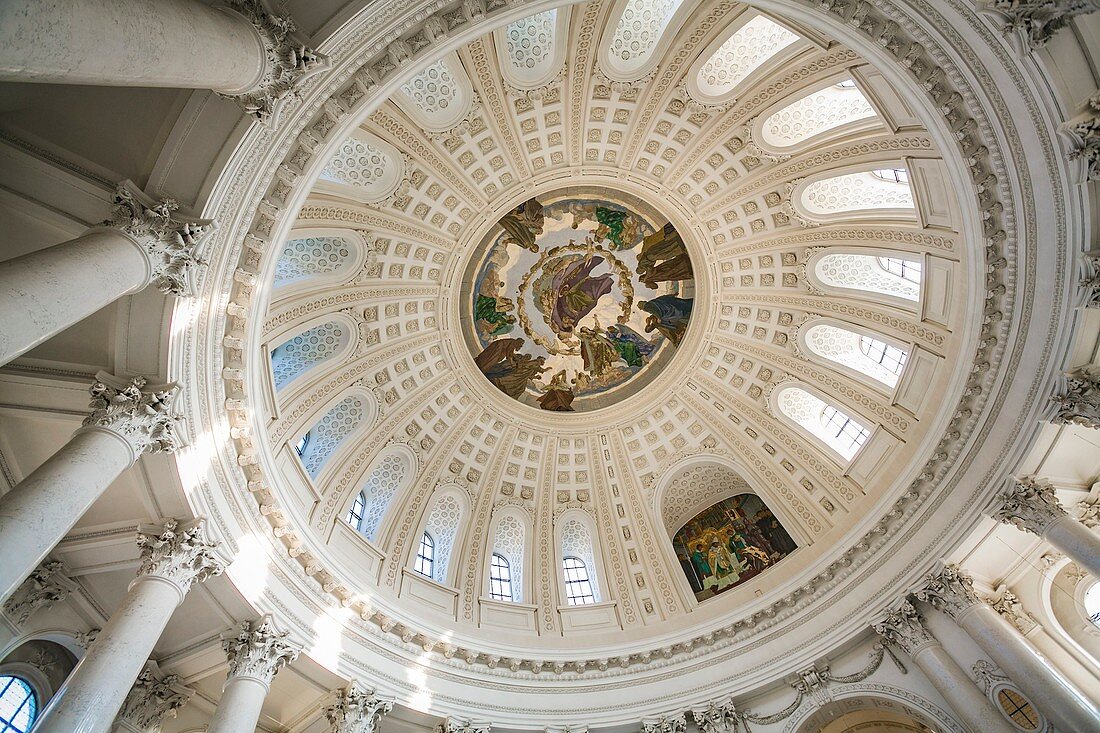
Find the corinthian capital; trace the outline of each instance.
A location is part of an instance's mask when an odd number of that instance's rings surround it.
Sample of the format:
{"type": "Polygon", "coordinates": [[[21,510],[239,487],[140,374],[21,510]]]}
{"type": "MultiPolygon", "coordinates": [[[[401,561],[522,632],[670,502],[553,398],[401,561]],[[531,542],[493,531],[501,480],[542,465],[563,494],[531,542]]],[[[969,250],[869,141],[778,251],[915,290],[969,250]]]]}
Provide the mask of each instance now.
{"type": "Polygon", "coordinates": [[[187,703],[193,694],[192,690],[182,685],[177,675],[168,675],[161,678],[157,676],[154,664],[150,663],[138,677],[116,718],[116,725],[119,731],[129,731],[133,733],[160,733],[164,718],[175,717],[178,709],[187,703]]]}
{"type": "Polygon", "coordinates": [[[884,618],[873,625],[874,630],[886,640],[899,646],[911,657],[922,648],[931,644],[938,643],[924,625],[922,617],[909,601],[905,599],[897,609],[887,614],[884,618]]]}
{"type": "Polygon", "coordinates": [[[144,452],[172,452],[180,446],[175,431],[177,418],[171,413],[171,403],[178,388],[173,384],[150,387],[144,377],[134,377],[128,381],[100,372],[95,383],[90,387],[92,413],[82,422],[84,427],[109,429],[128,441],[136,454],[144,452]]]}
{"type": "Polygon", "coordinates": [[[1050,525],[1067,514],[1055,495],[1055,490],[1049,481],[1036,477],[1025,477],[1012,482],[1000,497],[1001,504],[990,512],[993,518],[1022,530],[1042,536],[1050,525]]]}
{"type": "Polygon", "coordinates": [[[1006,22],[1006,28],[1010,30],[1019,29],[1025,31],[1031,48],[1039,48],[1045,45],[1057,31],[1067,26],[1073,17],[1100,9],[1100,3],[1095,0],[988,0],[986,7],[1002,16],[1006,22]]]}
{"type": "Polygon", "coordinates": [[[736,711],[732,699],[721,703],[711,701],[706,708],[695,709],[691,711],[692,718],[703,733],[733,733],[737,727],[736,711]]]}
{"type": "Polygon", "coordinates": [[[436,733],[490,733],[491,729],[491,723],[485,722],[476,722],[449,717],[437,726],[436,733]]]}
{"type": "Polygon", "coordinates": [[[178,204],[168,197],[155,202],[129,181],[123,181],[116,189],[112,214],[102,225],[119,229],[137,241],[149,259],[152,271],[152,283],[164,293],[180,296],[187,292],[187,272],[193,266],[202,264],[193,251],[213,232],[212,222],[182,216],[177,213],[178,204]]]}
{"type": "Polygon", "coordinates": [[[1051,399],[1055,406],[1055,413],[1051,421],[1062,424],[1074,424],[1095,429],[1100,428],[1100,367],[1087,366],[1069,373],[1065,376],[1066,386],[1062,393],[1054,396],[1051,399]]]}
{"type": "Polygon", "coordinates": [[[925,586],[913,594],[916,598],[930,604],[949,615],[957,621],[966,610],[984,603],[974,590],[972,578],[954,564],[947,564],[941,570],[926,577],[925,586]]]}
{"type": "Polygon", "coordinates": [[[683,733],[686,729],[686,719],[685,714],[681,713],[677,715],[646,720],[643,719],[641,733],[683,733]]]}
{"type": "Polygon", "coordinates": [[[330,733],[375,733],[380,716],[390,713],[393,705],[393,700],[376,697],[375,692],[361,688],[353,681],[349,686],[337,692],[335,701],[324,709],[324,713],[330,724],[330,733]]]}
{"type": "Polygon", "coordinates": [[[264,72],[256,86],[238,94],[222,94],[228,98],[235,99],[245,111],[266,124],[275,112],[280,101],[304,79],[328,67],[330,63],[328,57],[295,41],[293,37],[296,27],[292,20],[269,13],[259,0],[229,0],[228,7],[246,18],[257,30],[265,49],[264,72]]]}
{"type": "Polygon", "coordinates": [[[226,562],[217,543],[209,541],[206,535],[206,524],[204,519],[200,518],[183,523],[171,518],[160,525],[144,525],[140,527],[137,542],[141,552],[141,564],[138,577],[153,576],[165,579],[175,584],[185,595],[194,582],[200,582],[223,572],[226,562]]]}
{"type": "Polygon", "coordinates": [[[299,649],[287,641],[288,633],[279,630],[270,614],[266,614],[257,620],[244,622],[239,632],[234,636],[223,640],[223,645],[229,660],[229,677],[241,676],[254,678],[268,686],[278,670],[294,661],[299,653],[299,649]]]}
{"type": "Polygon", "coordinates": [[[62,562],[54,561],[46,561],[38,566],[27,578],[4,605],[4,611],[17,623],[21,624],[27,621],[35,611],[46,608],[66,598],[75,586],[64,574],[62,562]]]}

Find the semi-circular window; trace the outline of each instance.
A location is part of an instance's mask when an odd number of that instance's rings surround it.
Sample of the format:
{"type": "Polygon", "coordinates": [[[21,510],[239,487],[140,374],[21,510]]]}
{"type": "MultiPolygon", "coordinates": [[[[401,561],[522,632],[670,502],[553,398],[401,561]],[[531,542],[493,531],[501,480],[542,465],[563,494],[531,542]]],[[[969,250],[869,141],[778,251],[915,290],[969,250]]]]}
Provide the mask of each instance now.
{"type": "Polygon", "coordinates": [[[0,675],[0,733],[27,733],[31,728],[37,716],[38,709],[36,697],[32,688],[29,683],[20,677],[7,675],[0,675]]]}

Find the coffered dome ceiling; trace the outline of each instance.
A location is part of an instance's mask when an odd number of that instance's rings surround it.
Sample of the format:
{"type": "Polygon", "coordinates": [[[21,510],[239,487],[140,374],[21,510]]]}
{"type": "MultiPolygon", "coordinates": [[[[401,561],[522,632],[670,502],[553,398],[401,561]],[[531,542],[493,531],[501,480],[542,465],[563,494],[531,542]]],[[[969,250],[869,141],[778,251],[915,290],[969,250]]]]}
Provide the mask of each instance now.
{"type": "MultiPolygon", "coordinates": [[[[595,1],[502,19],[454,50],[415,55],[440,29],[430,23],[313,103],[318,117],[287,151],[253,225],[232,278],[222,373],[237,462],[269,527],[282,564],[340,613],[364,645],[387,659],[432,660],[453,685],[472,678],[517,695],[575,679],[616,680],[690,658],[697,672],[744,643],[774,644],[790,618],[829,608],[828,590],[853,575],[927,506],[979,414],[1010,291],[1000,190],[973,121],[921,47],[866,9],[848,27],[869,26],[898,63],[872,62],[812,26],[744,5],[670,0],[595,1]],[[586,564],[593,603],[572,606],[561,567],[566,556],[586,564]],[[503,595],[489,582],[493,554],[508,562],[511,585],[503,595]],[[931,98],[898,86],[899,69],[913,73],[931,98]],[[343,118],[366,95],[375,101],[343,118]]],[[[920,557],[925,544],[909,534],[906,553],[920,557]]]]}

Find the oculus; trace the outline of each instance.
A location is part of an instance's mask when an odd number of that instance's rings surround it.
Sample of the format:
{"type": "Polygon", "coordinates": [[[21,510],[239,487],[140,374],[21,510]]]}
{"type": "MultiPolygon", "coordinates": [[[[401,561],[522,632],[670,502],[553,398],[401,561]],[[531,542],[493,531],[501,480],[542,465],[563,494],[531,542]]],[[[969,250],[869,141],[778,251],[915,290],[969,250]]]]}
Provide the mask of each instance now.
{"type": "Polygon", "coordinates": [[[521,402],[549,411],[569,412],[599,409],[634,394],[665,366],[684,339],[694,304],[693,263],[681,235],[667,219],[624,197],[602,189],[590,195],[552,194],[530,199],[501,217],[482,245],[468,302],[467,335],[478,370],[500,391],[521,402]]]}
{"type": "Polygon", "coordinates": [[[675,533],[672,546],[698,602],[709,599],[767,570],[796,549],[796,544],[763,501],[754,494],[739,494],[723,500],[701,511],[675,533]]]}

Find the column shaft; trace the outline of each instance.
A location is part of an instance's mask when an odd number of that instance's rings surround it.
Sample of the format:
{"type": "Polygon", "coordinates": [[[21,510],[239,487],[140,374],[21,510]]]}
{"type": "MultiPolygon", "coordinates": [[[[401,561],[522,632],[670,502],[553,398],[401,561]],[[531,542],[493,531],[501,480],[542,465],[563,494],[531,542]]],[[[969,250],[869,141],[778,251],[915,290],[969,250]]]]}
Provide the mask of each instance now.
{"type": "MultiPolygon", "coordinates": [[[[0,323],[0,364],[4,364],[125,295],[143,288],[148,284],[151,272],[148,260],[134,240],[115,228],[96,228],[73,240],[0,263],[0,311],[4,316],[0,323]]],[[[14,7],[20,4],[0,2],[0,7],[14,7]]]]}
{"type": "Polygon", "coordinates": [[[1073,517],[1066,515],[1056,520],[1047,527],[1044,533],[1044,538],[1060,551],[1072,559],[1078,566],[1100,579],[1100,536],[1073,517]]]}
{"type": "Polygon", "coordinates": [[[257,31],[242,15],[217,9],[196,0],[25,0],[0,3],[0,80],[124,86],[154,86],[211,89],[233,95],[254,87],[264,74],[266,51],[257,31]]]}
{"type": "Polygon", "coordinates": [[[974,605],[962,612],[958,619],[959,624],[990,657],[1020,688],[1037,708],[1061,731],[1083,731],[1100,729],[1100,709],[1061,674],[1012,626],[987,604],[982,603],[974,605]]]}
{"type": "Polygon", "coordinates": [[[121,437],[104,429],[90,428],[79,430],[66,445],[0,499],[0,557],[6,558],[0,565],[0,602],[7,599],[117,477],[135,461],[134,451],[121,437]]]}
{"type": "Polygon", "coordinates": [[[268,685],[256,678],[245,676],[231,676],[225,685],[215,713],[206,733],[255,733],[263,703],[268,691],[268,685]]]}
{"type": "Polygon", "coordinates": [[[140,577],[98,636],[96,640],[44,711],[35,728],[35,733],[102,733],[109,731],[130,689],[183,596],[178,586],[161,578],[140,577]]]}
{"type": "Polygon", "coordinates": [[[913,659],[961,720],[973,733],[1015,733],[1015,729],[980,690],[959,665],[951,658],[942,645],[936,643],[924,646],[913,655],[913,659]]]}

